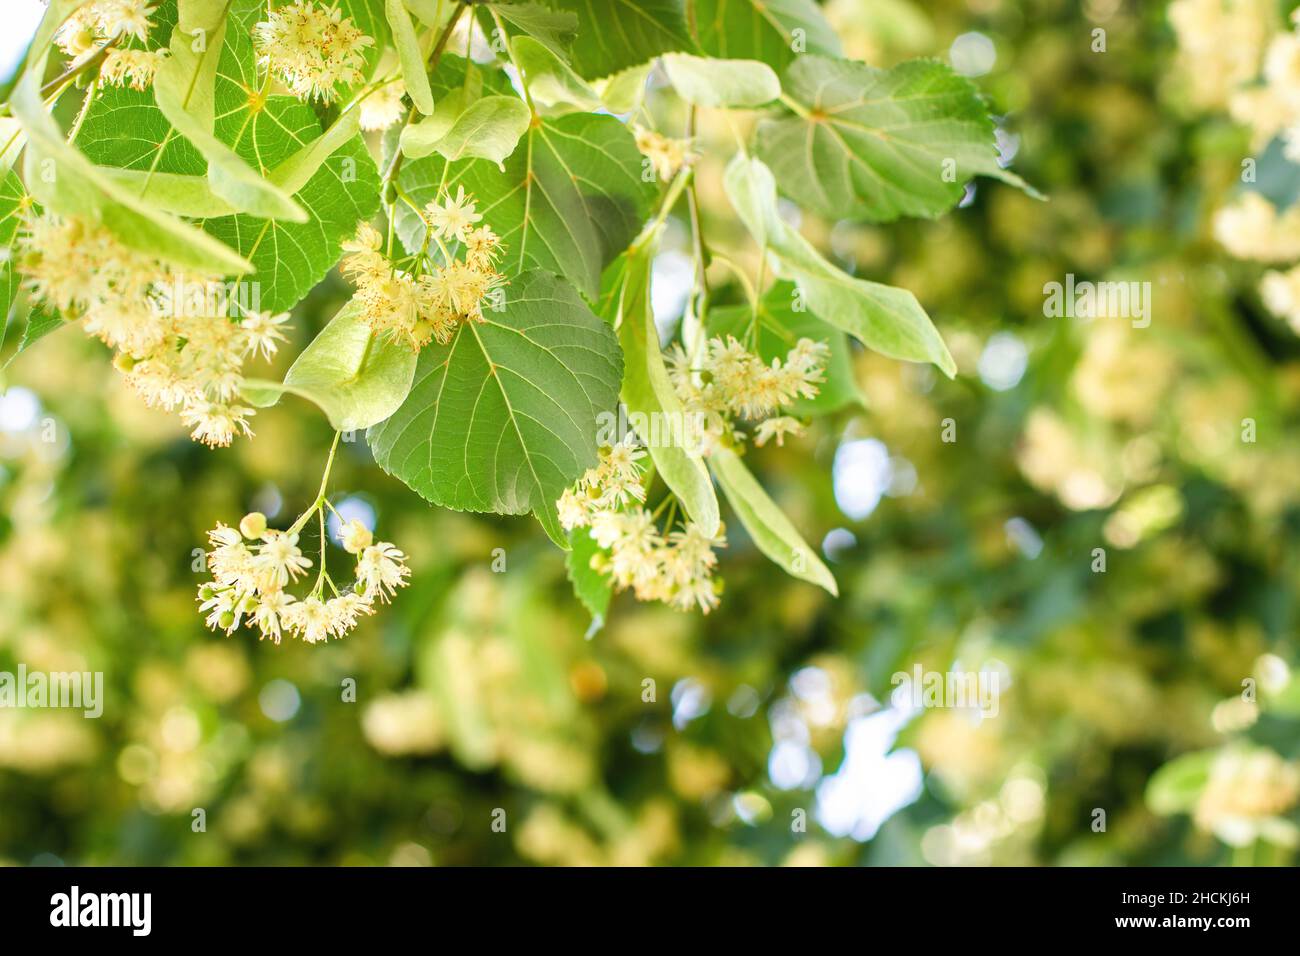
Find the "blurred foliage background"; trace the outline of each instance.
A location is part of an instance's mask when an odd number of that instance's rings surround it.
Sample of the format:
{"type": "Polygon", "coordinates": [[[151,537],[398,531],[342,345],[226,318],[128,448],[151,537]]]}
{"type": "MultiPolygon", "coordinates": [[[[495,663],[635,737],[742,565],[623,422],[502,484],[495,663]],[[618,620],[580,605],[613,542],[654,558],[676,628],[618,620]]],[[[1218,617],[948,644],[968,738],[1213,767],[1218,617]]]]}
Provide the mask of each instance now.
{"type": "MultiPolygon", "coordinates": [[[[1250,132],[1195,105],[1163,4],[1118,0],[828,0],[848,54],[882,66],[919,54],[959,61],[1004,114],[1003,149],[1049,203],[985,180],[944,220],[871,227],[803,219],[802,230],[860,275],[912,288],[936,320],[962,370],[957,380],[860,352],[854,364],[868,404],[823,420],[791,448],[754,450],[750,460],[810,541],[824,541],[841,599],[781,575],[729,521],[723,606],[705,619],[618,598],[605,628],[592,635],[557,552],[530,521],[434,511],[372,465],[363,441],[342,444],[333,495],[412,555],[413,585],[346,640],[316,647],[209,634],[194,611],[195,563],[206,529],[255,508],[288,520],[312,500],[332,434],[315,409],[294,399],[257,415],[257,439],[214,454],[187,440],[172,416],[144,409],[114,375],[103,348],[79,335],[54,334],[10,367],[0,415],[0,669],[103,670],[106,700],[101,720],[66,711],[0,710],[0,859],[13,863],[124,864],[1271,864],[1291,861],[1300,756],[1295,583],[1300,572],[1300,342],[1258,299],[1259,266],[1232,261],[1212,239],[1212,213],[1236,192],[1250,132]],[[1043,284],[1066,277],[1152,282],[1152,325],[1043,317],[1043,284]],[[984,669],[1003,678],[997,716],[891,703],[892,674],[984,669]]],[[[703,115],[701,186],[706,229],[743,262],[757,262],[732,222],[719,181],[732,132],[703,115]]],[[[663,319],[671,320],[687,265],[688,230],[680,222],[656,272],[663,319]]],[[[347,294],[338,282],[319,288],[294,317],[300,347],[347,294]]],[[[678,135],[682,118],[662,103],[662,129],[678,135]]],[[[719,300],[742,298],[718,271],[719,300]]]]}

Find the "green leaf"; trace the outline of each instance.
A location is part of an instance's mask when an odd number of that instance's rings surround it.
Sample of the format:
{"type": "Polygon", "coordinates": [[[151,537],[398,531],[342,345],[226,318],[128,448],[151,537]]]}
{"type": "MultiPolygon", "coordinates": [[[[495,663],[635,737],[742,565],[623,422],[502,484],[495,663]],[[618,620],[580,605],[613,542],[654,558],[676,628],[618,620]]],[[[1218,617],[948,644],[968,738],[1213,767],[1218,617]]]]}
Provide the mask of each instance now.
{"type": "Polygon", "coordinates": [[[825,372],[825,381],[820,384],[818,394],[813,400],[798,399],[789,408],[795,416],[817,416],[830,414],[850,405],[866,406],[866,400],[857,382],[852,363],[848,338],[845,332],[819,319],[801,302],[802,296],[792,283],[782,282],[774,285],[753,310],[749,305],[711,307],[707,317],[707,331],[710,336],[732,336],[750,346],[768,363],[777,358],[783,359],[801,337],[826,342],[831,349],[825,372]],[[754,339],[750,340],[750,328],[754,328],[754,339]],[[796,303],[803,305],[802,311],[796,308],[796,303]]]}
{"type": "Polygon", "coordinates": [[[464,158],[480,158],[499,164],[513,153],[529,125],[531,114],[526,104],[516,96],[490,96],[468,100],[459,95],[454,95],[441,101],[431,117],[402,131],[400,139],[402,152],[410,158],[421,158],[435,152],[452,161],[464,158]]]}
{"type": "Polygon", "coordinates": [[[775,72],[764,63],[753,60],[727,60],[698,57],[687,54],[673,53],[664,55],[661,60],[670,81],[682,99],[697,106],[741,109],[758,107],[776,100],[781,94],[780,82],[775,72]]]}
{"type": "Polygon", "coordinates": [[[7,369],[22,353],[49,334],[69,324],[55,312],[36,308],[24,309],[20,306],[12,308],[4,320],[0,333],[0,347],[12,338],[23,312],[27,312],[23,326],[23,330],[16,348],[0,364],[0,371],[7,369]]]}
{"type": "Polygon", "coordinates": [[[0,365],[0,371],[9,366],[16,357],[41,338],[66,324],[56,312],[48,312],[36,307],[24,307],[20,293],[21,279],[16,267],[17,242],[23,219],[24,210],[28,202],[27,191],[16,171],[10,169],[0,182],[0,349],[6,344],[21,321],[24,328],[15,349],[0,365]]]}
{"type": "Polygon", "coordinates": [[[385,0],[385,12],[398,55],[402,75],[406,90],[417,110],[427,116],[434,112],[434,102],[426,68],[424,54],[420,46],[416,30],[409,14],[401,0],[385,0]]]}
{"type": "MultiPolygon", "coordinates": [[[[147,169],[106,167],[100,166],[100,173],[166,212],[191,218],[203,219],[234,215],[237,211],[227,200],[215,194],[208,176],[153,171],[147,169]]],[[[268,173],[267,180],[288,194],[296,193],[306,185],[328,157],[358,133],[359,109],[353,108],[341,114],[325,133],[304,146],[268,173]]]]}
{"type": "Polygon", "coordinates": [[[570,54],[570,49],[578,32],[579,23],[577,15],[571,12],[552,10],[534,3],[491,3],[485,5],[486,9],[513,28],[511,35],[517,38],[525,35],[542,44],[558,57],[567,60],[570,54]]]}
{"type": "MultiPolygon", "coordinates": [[[[355,232],[357,222],[373,216],[379,204],[380,176],[361,137],[354,137],[332,156],[294,196],[310,216],[307,222],[288,222],[241,215],[205,220],[203,230],[231,244],[250,259],[261,290],[261,307],[274,312],[286,312],[299,303],[338,261],[342,241],[355,232]]],[[[269,100],[265,111],[278,117],[305,144],[321,133],[313,115],[298,113],[299,103],[280,104],[269,100]],[[294,127],[294,123],[309,120],[307,126],[294,127]]]]}
{"type": "Polygon", "coordinates": [[[675,438],[688,443],[694,433],[688,428],[687,415],[672,385],[662,357],[650,299],[651,273],[657,236],[641,242],[636,250],[625,255],[610,271],[609,287],[602,299],[602,316],[617,328],[624,357],[624,373],[621,396],[633,424],[640,415],[649,425],[650,434],[640,434],[661,477],[681,502],[690,518],[710,537],[716,535],[719,524],[719,509],[713,483],[698,451],[671,441],[675,438]]]}
{"type": "Polygon", "coordinates": [[[723,182],[733,206],[755,239],[775,257],[777,275],[795,282],[813,313],[824,321],[847,332],[872,349],[898,359],[934,363],[950,377],[956,374],[956,365],[930,319],[910,291],[854,278],[827,261],[806,239],[782,220],[778,210],[776,187],[770,169],[761,161],[738,154],[728,166],[723,182]]]}
{"type": "Polygon", "coordinates": [[[25,135],[18,120],[13,117],[0,117],[0,175],[7,174],[13,167],[26,141],[25,135]]]}
{"type": "Polygon", "coordinates": [[[573,586],[575,595],[591,615],[592,622],[586,636],[590,637],[603,627],[612,595],[612,587],[607,577],[591,567],[591,559],[602,552],[586,528],[572,531],[569,539],[570,549],[565,558],[567,575],[573,586]]]}
{"type": "Polygon", "coordinates": [[[567,537],[559,525],[555,507],[560,494],[597,461],[598,415],[615,409],[623,365],[613,330],[591,312],[573,289],[553,275],[533,271],[517,278],[507,290],[507,303],[502,312],[489,311],[485,322],[463,324],[447,346],[432,344],[421,351],[413,387],[401,409],[367,434],[377,464],[433,503],[458,510],[512,514],[534,513],[553,541],[567,549],[567,537]]]}
{"type": "Polygon", "coordinates": [[[583,111],[596,111],[603,105],[600,95],[559,56],[548,46],[526,35],[512,39],[512,46],[515,58],[523,74],[533,103],[551,107],[565,107],[583,111]]]}
{"type": "Polygon", "coordinates": [[[603,78],[644,63],[665,52],[695,50],[695,45],[688,32],[680,0],[545,0],[550,8],[573,12],[578,20],[578,34],[573,46],[573,64],[578,74],[587,79],[603,78]]]}
{"type": "MultiPolygon", "coordinates": [[[[404,164],[398,182],[419,206],[436,198],[443,180],[454,193],[460,184],[477,199],[479,212],[502,239],[505,251],[501,271],[511,275],[539,267],[566,277],[593,301],[599,295],[601,272],[635,237],[648,217],[655,186],[641,178],[641,157],[631,133],[616,118],[600,115],[576,114],[533,122],[515,152],[506,160],[504,174],[495,163],[477,158],[449,163],[437,155],[404,164]]],[[[409,252],[420,249],[425,228],[413,211],[399,205],[398,230],[409,252]]]]}
{"type": "Polygon", "coordinates": [[[838,595],[837,585],[833,576],[794,527],[790,520],[773,501],[736,454],[724,446],[713,450],[709,458],[710,466],[730,505],[760,551],[789,574],[820,586],[833,595],[838,595]]]}
{"type": "Polygon", "coordinates": [[[883,71],[860,63],[807,55],[796,60],[785,73],[782,84],[796,115],[764,121],[758,129],[756,154],[770,166],[783,192],[805,208],[834,219],[853,218],[888,222],[903,216],[936,217],[956,204],[964,193],[964,184],[978,173],[1023,186],[1021,179],[999,167],[994,125],[974,84],[934,59],[909,61],[883,71]]]}
{"type": "MultiPolygon", "coordinates": [[[[0,182],[0,330],[7,330],[19,289],[20,279],[15,267],[16,240],[22,221],[22,213],[27,192],[17,173],[10,169],[0,182]]],[[[5,339],[0,335],[0,346],[5,339]]]]}
{"type": "MultiPolygon", "coordinates": [[[[46,110],[39,89],[39,77],[43,74],[48,48],[34,43],[33,48],[43,50],[24,74],[9,101],[14,115],[21,121],[29,141],[24,157],[24,180],[38,200],[55,212],[97,219],[126,245],[181,267],[201,272],[221,270],[227,273],[247,270],[250,264],[224,244],[181,221],[154,208],[103,175],[81,152],[68,144],[54,120],[46,110]]],[[[54,3],[47,12],[37,36],[47,39],[71,7],[54,3]]]]}
{"type": "Polygon", "coordinates": [[[179,0],[179,21],[172,34],[169,57],[158,66],[153,86],[156,102],[165,119],[199,150],[208,163],[208,176],[215,194],[227,200],[236,210],[265,217],[304,222],[308,215],[289,195],[267,180],[238,154],[214,134],[216,74],[228,21],[224,5],[197,0],[179,0]],[[194,51],[195,36],[203,36],[206,40],[201,51],[194,51]]]}
{"type": "Polygon", "coordinates": [[[716,57],[758,60],[781,69],[804,53],[840,56],[842,51],[838,37],[814,0],[687,0],[687,18],[703,52],[716,57]]]}
{"type": "Polygon", "coordinates": [[[1149,779],[1145,796],[1148,807],[1156,814],[1167,815],[1191,812],[1209,779],[1211,766],[1219,752],[1215,750],[1202,750],[1181,755],[1160,767],[1149,779]]]}
{"type": "Polygon", "coordinates": [[[273,405],[285,391],[311,401],[326,413],[332,427],[339,432],[363,429],[381,422],[399,408],[410,390],[417,362],[416,354],[388,337],[375,334],[362,317],[362,306],[354,300],[343,307],[300,354],[289,369],[282,383],[246,382],[244,392],[249,401],[260,407],[273,405]]]}

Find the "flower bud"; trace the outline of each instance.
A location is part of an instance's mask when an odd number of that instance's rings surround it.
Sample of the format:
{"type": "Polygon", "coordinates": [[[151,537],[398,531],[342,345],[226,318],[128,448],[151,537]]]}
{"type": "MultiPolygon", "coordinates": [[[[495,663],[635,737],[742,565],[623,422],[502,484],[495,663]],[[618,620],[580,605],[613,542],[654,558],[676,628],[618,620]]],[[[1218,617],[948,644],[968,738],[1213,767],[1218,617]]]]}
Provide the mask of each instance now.
{"type": "Polygon", "coordinates": [[[246,538],[253,539],[261,537],[267,529],[267,520],[264,514],[257,512],[251,512],[243,517],[239,526],[241,534],[246,538]]]}
{"type": "Polygon", "coordinates": [[[216,593],[214,589],[211,585],[203,585],[199,592],[200,599],[206,602],[207,601],[212,599],[216,593]]]}
{"type": "Polygon", "coordinates": [[[219,618],[219,625],[224,629],[230,630],[234,626],[235,620],[235,615],[231,612],[224,612],[219,618]]]}
{"type": "Polygon", "coordinates": [[[352,519],[343,526],[341,536],[344,549],[351,554],[359,554],[372,544],[373,536],[369,529],[357,519],[352,519]]]}

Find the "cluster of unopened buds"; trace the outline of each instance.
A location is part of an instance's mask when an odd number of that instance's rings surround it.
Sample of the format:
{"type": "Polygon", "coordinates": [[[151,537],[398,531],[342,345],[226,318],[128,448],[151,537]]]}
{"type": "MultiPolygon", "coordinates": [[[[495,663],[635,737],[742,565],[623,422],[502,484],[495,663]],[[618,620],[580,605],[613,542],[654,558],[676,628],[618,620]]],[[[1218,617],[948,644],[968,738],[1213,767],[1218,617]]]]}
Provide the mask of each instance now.
{"type": "Polygon", "coordinates": [[[484,321],[483,307],[492,307],[506,279],[495,268],[501,252],[498,236],[483,221],[472,198],[460,187],[456,195],[428,203],[420,213],[427,233],[421,251],[394,262],[383,249],[383,238],[373,226],[362,222],[354,240],[344,243],[346,255],[340,269],[356,286],[355,300],[362,306],[362,317],[375,331],[384,332],[417,351],[433,340],[446,345],[464,323],[484,321]],[[432,255],[432,246],[440,255],[432,255]]]}
{"type": "Polygon", "coordinates": [[[220,523],[208,535],[211,548],[205,556],[213,579],[200,586],[197,597],[208,628],[231,634],[244,623],[259,630],[260,637],[279,643],[285,633],[312,644],[347,635],[361,618],[374,613],[376,601],[387,603],[398,588],[407,585],[410,573],[404,553],[388,542],[375,542],[369,529],[355,518],[341,525],[340,542],[345,550],[356,558],[354,583],[340,588],[326,572],[323,508],[333,508],[324,500],[305,513],[292,528],[282,531],[269,529],[265,516],[257,511],[246,515],[235,529],[220,523]],[[313,588],[301,601],[287,590],[314,565],[299,547],[299,532],[313,513],[320,511],[322,542],[319,571],[313,588]]]}

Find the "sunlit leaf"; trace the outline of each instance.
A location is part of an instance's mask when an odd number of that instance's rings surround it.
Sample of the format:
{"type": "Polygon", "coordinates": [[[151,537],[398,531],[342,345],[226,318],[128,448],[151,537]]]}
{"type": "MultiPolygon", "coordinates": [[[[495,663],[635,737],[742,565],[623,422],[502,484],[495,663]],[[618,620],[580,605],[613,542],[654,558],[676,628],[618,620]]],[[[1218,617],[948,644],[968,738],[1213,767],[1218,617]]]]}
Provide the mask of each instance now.
{"type": "Polygon", "coordinates": [[[533,271],[511,281],[503,311],[486,311],[486,322],[462,324],[447,345],[430,344],[421,351],[414,384],[404,404],[393,416],[369,432],[369,442],[379,465],[433,503],[454,509],[507,514],[534,514],[555,543],[567,548],[567,537],[556,516],[555,504],[563,491],[597,461],[598,415],[615,409],[623,365],[613,330],[590,311],[572,287],[552,275],[533,271]]]}

